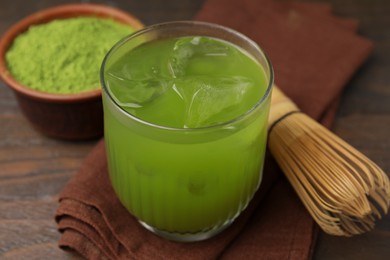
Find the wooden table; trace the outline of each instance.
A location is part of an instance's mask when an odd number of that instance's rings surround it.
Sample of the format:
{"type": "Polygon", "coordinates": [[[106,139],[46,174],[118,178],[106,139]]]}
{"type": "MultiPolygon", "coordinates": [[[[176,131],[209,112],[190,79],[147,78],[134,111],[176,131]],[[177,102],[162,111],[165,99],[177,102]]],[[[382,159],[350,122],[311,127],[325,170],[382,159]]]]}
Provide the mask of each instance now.
{"type": "MultiPolygon", "coordinates": [[[[96,142],[67,142],[50,139],[34,131],[21,113],[12,93],[4,84],[0,82],[0,259],[68,259],[77,257],[57,249],[57,241],[59,237],[53,217],[57,204],[57,196],[72,175],[76,172],[85,156],[96,142]]],[[[333,129],[339,135],[378,163],[386,172],[390,173],[390,7],[390,0],[347,0],[341,1],[331,0],[336,14],[360,20],[360,33],[375,42],[375,50],[370,58],[349,83],[343,96],[341,106],[333,129]]],[[[377,223],[376,229],[367,234],[351,238],[335,237],[320,233],[314,254],[314,259],[371,259],[390,259],[390,214],[377,223]]],[[[146,24],[171,20],[190,19],[200,8],[204,1],[178,0],[165,1],[153,0],[114,0],[112,1],[90,1],[113,5],[131,12],[137,16],[146,24]]],[[[39,0],[35,1],[13,0],[0,0],[0,35],[12,24],[31,13],[46,7],[71,2],[64,0],[39,0]]]]}

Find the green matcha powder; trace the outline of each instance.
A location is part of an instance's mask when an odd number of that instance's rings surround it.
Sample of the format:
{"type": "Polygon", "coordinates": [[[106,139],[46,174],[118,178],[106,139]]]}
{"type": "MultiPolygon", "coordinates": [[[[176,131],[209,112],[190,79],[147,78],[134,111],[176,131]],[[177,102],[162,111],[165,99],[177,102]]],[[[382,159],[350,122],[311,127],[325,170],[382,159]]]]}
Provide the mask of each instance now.
{"type": "Polygon", "coordinates": [[[16,37],[6,56],[8,68],[13,76],[24,85],[34,89],[46,92],[66,94],[67,93],[74,93],[96,89],[100,86],[99,79],[99,72],[101,63],[105,55],[112,46],[120,39],[134,31],[131,27],[122,24],[109,19],[96,18],[90,17],[80,17],[53,21],[45,24],[30,27],[26,32],[16,37]]]}

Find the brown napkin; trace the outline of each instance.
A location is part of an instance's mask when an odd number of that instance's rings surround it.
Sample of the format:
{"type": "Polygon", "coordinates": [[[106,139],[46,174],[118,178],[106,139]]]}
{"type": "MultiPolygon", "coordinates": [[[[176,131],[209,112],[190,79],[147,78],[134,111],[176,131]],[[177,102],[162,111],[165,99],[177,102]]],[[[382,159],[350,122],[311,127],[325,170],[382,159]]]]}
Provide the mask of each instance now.
{"type": "MultiPolygon", "coordinates": [[[[192,243],[178,243],[161,239],[143,228],[137,222],[121,205],[114,195],[108,176],[104,144],[102,140],[86,159],[78,173],[73,177],[60,196],[60,204],[56,214],[56,220],[62,235],[59,244],[61,248],[75,251],[89,259],[276,259],[309,259],[315,240],[316,226],[287,182],[282,176],[271,158],[266,159],[263,181],[259,190],[246,210],[228,229],[210,240],[192,243]]],[[[330,126],[337,108],[340,93],[348,80],[367,57],[371,49],[370,42],[356,35],[357,24],[354,20],[337,18],[331,15],[330,5],[307,3],[295,3],[266,0],[208,0],[195,19],[217,23],[231,27],[245,34],[257,42],[268,54],[273,62],[277,83],[306,113],[330,126]]]]}

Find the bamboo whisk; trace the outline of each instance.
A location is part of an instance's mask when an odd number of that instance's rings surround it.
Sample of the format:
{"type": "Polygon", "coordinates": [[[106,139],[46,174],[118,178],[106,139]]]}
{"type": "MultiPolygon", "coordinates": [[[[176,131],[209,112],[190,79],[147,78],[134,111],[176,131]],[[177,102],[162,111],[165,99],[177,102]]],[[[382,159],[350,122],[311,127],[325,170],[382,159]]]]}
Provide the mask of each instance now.
{"type": "Polygon", "coordinates": [[[333,235],[350,236],[363,233],[373,228],[375,220],[380,219],[382,214],[386,214],[390,203],[390,186],[388,177],[376,164],[321,125],[300,111],[295,104],[275,86],[272,96],[269,124],[269,138],[268,142],[271,152],[305,206],[314,219],[325,232],[333,235]]]}

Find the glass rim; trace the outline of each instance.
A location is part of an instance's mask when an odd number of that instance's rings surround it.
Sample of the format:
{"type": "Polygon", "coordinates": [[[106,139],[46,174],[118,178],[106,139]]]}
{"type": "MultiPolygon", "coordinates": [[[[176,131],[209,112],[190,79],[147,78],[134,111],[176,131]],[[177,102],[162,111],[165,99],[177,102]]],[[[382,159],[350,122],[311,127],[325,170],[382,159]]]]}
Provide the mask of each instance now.
{"type": "MultiPolygon", "coordinates": [[[[100,79],[103,91],[108,96],[110,100],[121,113],[135,121],[143,125],[164,130],[175,131],[195,131],[217,129],[223,128],[223,127],[243,120],[253,113],[258,108],[264,104],[264,103],[270,95],[273,85],[274,77],[274,73],[271,61],[265,52],[260,48],[258,44],[245,35],[235,30],[228,27],[213,23],[198,21],[171,21],[169,22],[157,23],[143,28],[127,36],[120,40],[108,51],[103,60],[100,70],[100,79]],[[150,31],[154,31],[160,28],[169,27],[175,25],[189,25],[202,26],[210,28],[216,28],[227,33],[238,37],[249,43],[254,49],[260,53],[268,67],[269,74],[268,85],[264,94],[252,107],[236,117],[230,120],[220,123],[212,125],[192,128],[176,127],[172,127],[156,124],[142,119],[124,110],[112,96],[105,83],[104,71],[107,61],[114,52],[129,41],[138,37],[150,31]]],[[[254,57],[257,63],[259,61],[254,57]]],[[[191,37],[191,34],[187,35],[191,37]]],[[[254,56],[249,53],[252,57],[254,56]]],[[[214,37],[220,39],[222,38],[214,37]]]]}

